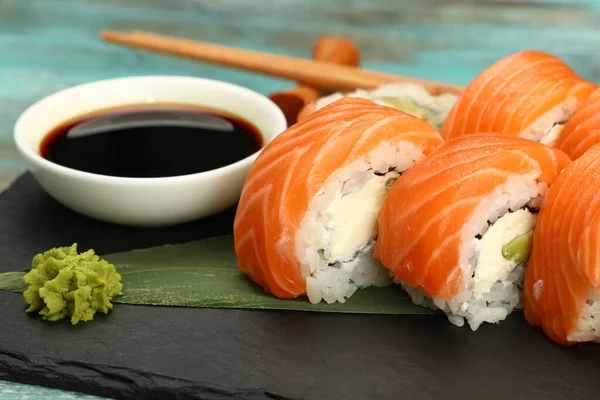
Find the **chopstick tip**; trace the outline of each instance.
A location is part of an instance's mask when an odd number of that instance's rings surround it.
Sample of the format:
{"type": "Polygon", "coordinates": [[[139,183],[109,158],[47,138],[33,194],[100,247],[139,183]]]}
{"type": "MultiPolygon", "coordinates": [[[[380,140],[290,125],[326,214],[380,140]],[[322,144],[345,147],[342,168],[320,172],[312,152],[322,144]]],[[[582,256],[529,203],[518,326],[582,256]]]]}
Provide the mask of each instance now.
{"type": "Polygon", "coordinates": [[[107,29],[103,29],[100,33],[100,39],[108,41],[112,40],[125,37],[126,36],[128,36],[128,33],[107,29]]]}

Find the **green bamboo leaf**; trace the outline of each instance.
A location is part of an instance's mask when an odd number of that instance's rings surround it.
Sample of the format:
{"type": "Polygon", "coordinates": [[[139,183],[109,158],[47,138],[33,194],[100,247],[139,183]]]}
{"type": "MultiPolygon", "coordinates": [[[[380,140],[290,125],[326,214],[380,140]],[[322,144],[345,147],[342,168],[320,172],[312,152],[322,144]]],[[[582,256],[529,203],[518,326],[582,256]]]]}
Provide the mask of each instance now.
{"type": "Polygon", "coordinates": [[[0,290],[16,292],[20,293],[24,292],[27,288],[27,286],[24,282],[23,278],[27,273],[27,271],[18,271],[14,272],[0,273],[0,290]]]}
{"type": "MultiPolygon", "coordinates": [[[[343,304],[312,304],[305,298],[289,300],[279,299],[265,292],[237,268],[232,236],[229,235],[181,244],[168,245],[146,249],[109,254],[102,257],[114,265],[122,278],[123,288],[123,295],[113,298],[113,303],[147,305],[213,308],[261,309],[374,314],[432,314],[431,310],[414,305],[408,296],[396,285],[383,288],[369,288],[358,291],[343,304]]],[[[23,283],[24,272],[11,272],[0,275],[0,290],[22,291],[26,289],[23,283]]]]}

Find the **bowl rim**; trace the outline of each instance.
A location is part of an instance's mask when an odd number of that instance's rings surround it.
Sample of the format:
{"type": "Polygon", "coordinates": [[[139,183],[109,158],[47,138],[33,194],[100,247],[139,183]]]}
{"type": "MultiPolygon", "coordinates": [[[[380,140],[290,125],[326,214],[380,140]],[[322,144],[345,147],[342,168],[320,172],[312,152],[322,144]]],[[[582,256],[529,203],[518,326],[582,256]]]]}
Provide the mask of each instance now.
{"type": "Polygon", "coordinates": [[[287,128],[287,122],[285,116],[279,107],[269,98],[256,91],[240,85],[215,79],[178,75],[140,75],[97,80],[76,85],[57,91],[46,96],[29,105],[20,115],[15,123],[13,130],[13,139],[20,155],[27,161],[35,164],[39,167],[56,173],[99,183],[120,183],[134,185],[153,185],[159,183],[165,184],[170,183],[180,183],[185,181],[218,177],[228,173],[233,173],[252,165],[263,150],[270,142],[287,128]],[[96,86],[113,83],[135,81],[155,81],[158,80],[192,82],[196,84],[217,84],[246,97],[253,97],[253,101],[258,101],[263,103],[275,120],[275,125],[280,125],[272,138],[268,140],[261,131],[264,144],[261,148],[249,156],[230,164],[211,170],[190,174],[166,177],[123,177],[104,175],[82,171],[60,165],[46,159],[36,152],[26,143],[27,133],[24,126],[38,110],[56,99],[73,92],[83,90],[96,86]]]}

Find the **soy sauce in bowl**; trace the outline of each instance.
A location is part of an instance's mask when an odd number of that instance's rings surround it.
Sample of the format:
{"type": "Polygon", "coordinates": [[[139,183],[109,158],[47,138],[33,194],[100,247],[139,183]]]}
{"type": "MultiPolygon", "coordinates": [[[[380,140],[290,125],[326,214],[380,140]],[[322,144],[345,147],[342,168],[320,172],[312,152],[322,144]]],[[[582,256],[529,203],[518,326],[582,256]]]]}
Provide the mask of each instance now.
{"type": "Polygon", "coordinates": [[[117,177],[146,178],[171,177],[198,173],[220,168],[244,159],[262,148],[263,142],[261,134],[253,124],[239,117],[214,110],[187,105],[171,104],[144,104],[109,109],[82,116],[58,126],[46,135],[40,146],[40,155],[52,162],[76,170],[97,174],[117,177]]]}

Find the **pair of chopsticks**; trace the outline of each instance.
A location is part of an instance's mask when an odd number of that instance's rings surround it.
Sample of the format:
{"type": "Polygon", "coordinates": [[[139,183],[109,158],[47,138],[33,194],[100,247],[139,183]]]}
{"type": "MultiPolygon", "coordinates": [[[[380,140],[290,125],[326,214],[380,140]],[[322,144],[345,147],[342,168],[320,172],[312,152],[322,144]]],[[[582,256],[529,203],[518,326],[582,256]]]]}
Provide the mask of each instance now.
{"type": "Polygon", "coordinates": [[[138,31],[133,31],[126,33],[107,30],[101,33],[101,38],[108,42],[152,51],[221,65],[246,70],[295,81],[303,85],[324,91],[341,91],[361,89],[373,89],[384,84],[394,82],[417,83],[434,94],[445,93],[459,94],[464,88],[443,83],[362,69],[351,65],[339,65],[320,60],[311,60],[300,58],[259,52],[202,42],[138,31]]]}

